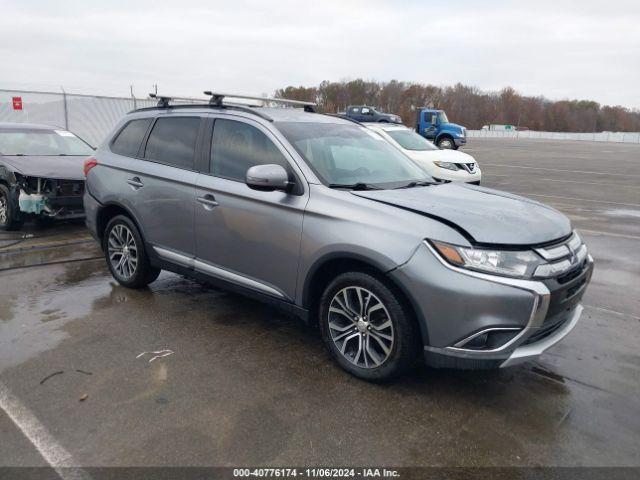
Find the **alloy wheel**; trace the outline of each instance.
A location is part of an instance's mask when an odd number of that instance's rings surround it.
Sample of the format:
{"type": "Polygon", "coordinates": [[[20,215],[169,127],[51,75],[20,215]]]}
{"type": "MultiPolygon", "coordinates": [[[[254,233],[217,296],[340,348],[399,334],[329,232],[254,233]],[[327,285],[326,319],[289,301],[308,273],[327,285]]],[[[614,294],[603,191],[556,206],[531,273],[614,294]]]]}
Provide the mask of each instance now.
{"type": "Polygon", "coordinates": [[[0,224],[4,225],[7,223],[8,219],[8,207],[6,199],[4,195],[5,194],[0,193],[0,224]]]}
{"type": "Polygon", "coordinates": [[[328,313],[328,324],[331,338],[341,355],[350,362],[359,367],[368,369],[380,367],[390,357],[394,344],[394,330],[392,321],[387,309],[380,299],[367,289],[355,286],[350,286],[338,291],[331,301],[328,313]]]}
{"type": "Polygon", "coordinates": [[[439,147],[442,149],[452,149],[453,147],[453,143],[451,140],[447,139],[443,139],[439,144],[439,147]]]}
{"type": "Polygon", "coordinates": [[[130,229],[124,224],[118,224],[113,227],[109,233],[108,242],[108,250],[109,260],[114,271],[124,280],[128,280],[135,274],[138,263],[138,250],[134,236],[130,229]]]}

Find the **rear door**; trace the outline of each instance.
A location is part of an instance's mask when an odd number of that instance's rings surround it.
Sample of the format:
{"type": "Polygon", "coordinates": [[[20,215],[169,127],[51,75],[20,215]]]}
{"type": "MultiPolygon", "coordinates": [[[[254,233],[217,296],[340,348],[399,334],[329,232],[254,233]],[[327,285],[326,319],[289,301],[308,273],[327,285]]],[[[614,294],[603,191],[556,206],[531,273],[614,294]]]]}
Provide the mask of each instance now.
{"type": "Polygon", "coordinates": [[[304,209],[308,200],[308,189],[299,170],[288,153],[271,132],[253,120],[237,117],[237,119],[214,118],[208,169],[199,176],[196,191],[195,223],[196,241],[196,268],[209,274],[266,294],[291,301],[295,294],[304,209]],[[268,192],[252,190],[245,184],[246,170],[257,164],[278,164],[283,166],[296,186],[292,194],[279,191],[268,192]]]}
{"type": "Polygon", "coordinates": [[[193,227],[194,209],[193,201],[197,176],[195,169],[196,146],[200,132],[201,117],[190,115],[169,114],[159,116],[153,124],[141,149],[134,173],[130,173],[126,180],[135,214],[142,225],[146,241],[153,245],[157,253],[166,258],[175,258],[175,253],[193,257],[195,253],[195,244],[193,227]]]}

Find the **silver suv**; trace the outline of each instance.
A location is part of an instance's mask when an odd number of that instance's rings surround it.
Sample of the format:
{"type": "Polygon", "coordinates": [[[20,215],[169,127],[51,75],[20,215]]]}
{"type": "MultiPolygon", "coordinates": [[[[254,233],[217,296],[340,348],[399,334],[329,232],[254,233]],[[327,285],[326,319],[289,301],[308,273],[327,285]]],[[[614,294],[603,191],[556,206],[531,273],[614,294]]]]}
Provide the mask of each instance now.
{"type": "Polygon", "coordinates": [[[314,112],[311,104],[300,108],[243,107],[224,103],[222,94],[213,94],[211,104],[177,105],[162,97],[158,107],[137,110],[127,115],[85,165],[87,184],[84,200],[88,227],[101,244],[113,277],[125,287],[140,288],[154,281],[163,269],[195,277],[275,303],[309,322],[317,322],[325,344],[338,364],[350,373],[367,380],[384,380],[398,375],[423,355],[429,365],[440,367],[482,368],[512,365],[537,356],[568,334],[575,327],[582,310],[580,302],[593,271],[593,260],[566,216],[543,204],[503,192],[470,185],[438,182],[373,132],[354,121],[314,112]]]}

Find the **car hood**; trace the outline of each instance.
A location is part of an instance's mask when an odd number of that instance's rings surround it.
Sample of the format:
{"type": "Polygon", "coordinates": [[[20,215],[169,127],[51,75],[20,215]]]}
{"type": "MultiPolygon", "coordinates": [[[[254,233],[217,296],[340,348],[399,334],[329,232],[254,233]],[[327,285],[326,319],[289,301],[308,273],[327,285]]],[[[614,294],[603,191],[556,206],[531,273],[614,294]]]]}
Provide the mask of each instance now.
{"type": "Polygon", "coordinates": [[[405,150],[406,154],[411,158],[416,160],[437,161],[435,160],[454,163],[475,163],[475,159],[470,155],[466,153],[454,150],[446,149],[448,150],[437,150],[415,151],[405,150]]]}
{"type": "Polygon", "coordinates": [[[496,190],[456,183],[450,183],[421,187],[393,190],[352,191],[354,195],[401,208],[442,221],[454,227],[475,243],[483,244],[520,245],[532,245],[546,243],[567,236],[571,233],[571,224],[566,216],[552,208],[532,200],[496,190]]]}
{"type": "Polygon", "coordinates": [[[465,128],[463,126],[458,124],[452,123],[448,123],[444,125],[445,130],[446,129],[457,130],[461,131],[465,128]]]}
{"type": "Polygon", "coordinates": [[[84,161],[86,157],[82,156],[1,156],[0,161],[9,165],[19,173],[27,176],[57,179],[84,180],[83,167],[84,161]]]}

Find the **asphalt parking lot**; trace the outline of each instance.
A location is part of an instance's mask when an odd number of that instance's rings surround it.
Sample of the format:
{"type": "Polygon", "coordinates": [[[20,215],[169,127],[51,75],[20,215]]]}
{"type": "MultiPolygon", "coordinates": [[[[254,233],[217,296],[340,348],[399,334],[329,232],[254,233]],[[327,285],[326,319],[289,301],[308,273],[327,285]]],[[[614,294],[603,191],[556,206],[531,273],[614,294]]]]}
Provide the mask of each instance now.
{"type": "MultiPolygon", "coordinates": [[[[56,257],[45,266],[8,265],[0,276],[0,466],[39,466],[61,456],[67,463],[94,466],[382,465],[400,466],[639,466],[640,388],[640,145],[581,142],[471,139],[465,151],[475,156],[483,170],[483,184],[534,198],[569,214],[597,261],[593,281],[585,296],[583,318],[571,335],[536,362],[500,371],[466,372],[420,368],[394,384],[372,385],[349,376],[330,360],[315,331],[259,303],[165,273],[148,290],[132,291],[118,286],[92,251],[78,252],[78,245],[69,245],[72,263],[56,257]],[[167,356],[150,361],[156,351],[167,356]]],[[[70,239],[82,239],[83,229],[76,226],[70,239]]]]}

